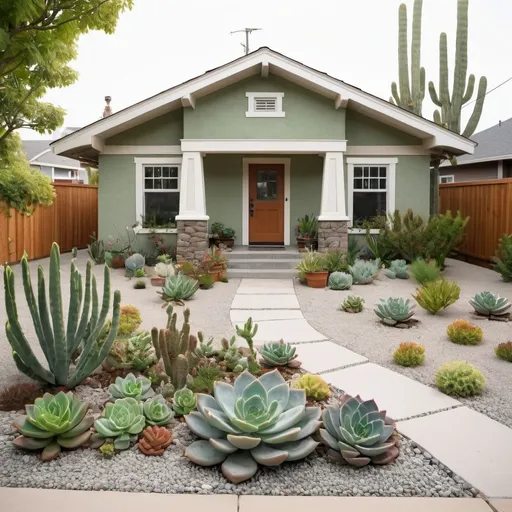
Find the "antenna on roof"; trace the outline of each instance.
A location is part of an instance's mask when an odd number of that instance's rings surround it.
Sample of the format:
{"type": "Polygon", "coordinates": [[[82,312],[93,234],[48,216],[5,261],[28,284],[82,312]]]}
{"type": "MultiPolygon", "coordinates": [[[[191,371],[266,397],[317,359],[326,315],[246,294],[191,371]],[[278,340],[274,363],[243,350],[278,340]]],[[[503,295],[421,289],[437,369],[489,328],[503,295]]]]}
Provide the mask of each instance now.
{"type": "Polygon", "coordinates": [[[263,29],[260,28],[247,28],[243,29],[230,32],[231,35],[235,33],[245,32],[245,44],[241,43],[241,44],[244,48],[245,52],[245,56],[246,55],[250,52],[249,47],[249,35],[254,31],[258,31],[263,29]]]}

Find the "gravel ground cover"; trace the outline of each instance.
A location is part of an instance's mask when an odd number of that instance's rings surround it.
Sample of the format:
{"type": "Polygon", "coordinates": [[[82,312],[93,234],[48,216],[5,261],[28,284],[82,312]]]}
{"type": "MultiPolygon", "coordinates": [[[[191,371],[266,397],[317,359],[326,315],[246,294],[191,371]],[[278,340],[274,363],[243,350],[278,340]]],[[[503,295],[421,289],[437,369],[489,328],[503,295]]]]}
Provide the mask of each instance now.
{"type": "Polygon", "coordinates": [[[487,381],[486,389],[482,395],[472,398],[458,399],[465,404],[512,428],[512,364],[495,357],[494,348],[497,344],[512,339],[512,322],[491,321],[471,314],[472,308],[467,302],[476,292],[488,290],[512,299],[512,285],[503,282],[498,274],[487,269],[450,259],[444,274],[445,279],[457,281],[461,289],[460,299],[446,310],[434,316],[417,306],[415,316],[420,322],[410,329],[399,329],[382,325],[372,309],[380,298],[397,297],[410,298],[417,286],[413,280],[390,280],[382,274],[372,285],[354,286],[349,291],[317,290],[301,285],[296,281],[295,289],[304,316],[312,326],[334,342],[367,357],[370,361],[389,368],[433,387],[435,372],[443,363],[454,360],[468,361],[482,371],[487,381]],[[446,334],[446,327],[455,320],[462,318],[480,326],[484,332],[483,342],[476,346],[462,346],[450,342],[446,334]],[[404,368],[394,363],[392,354],[399,342],[414,341],[425,345],[426,356],[424,365],[416,368],[404,368]],[[339,311],[339,306],[348,295],[357,295],[365,298],[365,309],[360,314],[351,314],[339,311]]]}

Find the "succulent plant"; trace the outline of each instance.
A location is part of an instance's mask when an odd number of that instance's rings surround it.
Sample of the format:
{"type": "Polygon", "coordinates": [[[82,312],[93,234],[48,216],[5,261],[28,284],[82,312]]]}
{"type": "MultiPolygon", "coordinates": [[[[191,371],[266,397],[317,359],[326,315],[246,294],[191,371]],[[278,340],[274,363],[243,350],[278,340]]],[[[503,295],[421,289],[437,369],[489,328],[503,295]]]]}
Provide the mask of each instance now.
{"type": "Polygon", "coordinates": [[[440,310],[445,309],[456,302],[460,296],[460,288],[456,281],[440,280],[424,283],[421,288],[414,297],[418,304],[424,309],[428,311],[432,314],[437,314],[440,310]]]}
{"type": "Polygon", "coordinates": [[[355,261],[354,265],[350,266],[349,270],[353,278],[353,283],[361,285],[366,284],[371,284],[378,275],[380,271],[381,265],[381,260],[377,258],[376,260],[371,260],[367,261],[359,259],[355,261]]]}
{"type": "Polygon", "coordinates": [[[174,417],[174,413],[163,396],[157,395],[146,400],[143,405],[143,411],[147,424],[153,426],[162,426],[170,424],[174,417]]]}
{"type": "Polygon", "coordinates": [[[183,301],[188,300],[193,296],[199,287],[199,282],[195,279],[186,276],[180,272],[173,276],[167,277],[161,292],[157,292],[165,302],[173,302],[179,305],[184,305],[183,301]]]}
{"type": "Polygon", "coordinates": [[[196,355],[200,358],[207,358],[215,356],[217,354],[217,350],[213,347],[214,338],[210,337],[208,341],[204,342],[204,336],[202,332],[198,332],[198,336],[199,344],[195,351],[196,355]]]}
{"type": "Polygon", "coordinates": [[[100,447],[99,450],[101,454],[104,458],[108,459],[112,458],[115,454],[115,448],[113,443],[108,443],[104,442],[100,447]]]}
{"type": "Polygon", "coordinates": [[[421,286],[427,282],[439,280],[440,275],[440,271],[435,261],[428,262],[422,259],[418,259],[413,261],[409,269],[409,273],[421,286]]]}
{"type": "Polygon", "coordinates": [[[365,466],[371,463],[380,465],[392,463],[399,456],[394,422],[386,416],[385,412],[379,410],[374,400],[364,401],[358,396],[354,397],[345,394],[340,401],[340,407],[329,406],[324,411],[322,417],[325,428],[319,431],[323,442],[329,449],[329,456],[335,460],[359,467],[365,466]]]}
{"type": "Polygon", "coordinates": [[[401,259],[391,261],[389,269],[384,272],[386,276],[391,279],[408,279],[409,275],[408,276],[407,264],[405,260],[401,259]]]}
{"type": "Polygon", "coordinates": [[[106,369],[117,369],[134,370],[140,372],[145,370],[157,362],[155,351],[152,342],[150,332],[144,331],[127,338],[116,339],[104,363],[106,369]]]}
{"type": "Polygon", "coordinates": [[[203,393],[212,394],[214,389],[215,382],[223,378],[223,373],[217,362],[203,360],[198,363],[198,366],[194,373],[193,377],[188,384],[189,389],[197,393],[203,393]]]}
{"type": "Polygon", "coordinates": [[[489,291],[484,291],[476,294],[468,301],[474,309],[476,313],[485,316],[499,316],[506,315],[511,306],[507,298],[500,296],[489,291]]]}
{"type": "Polygon", "coordinates": [[[145,257],[140,254],[136,253],[128,257],[125,261],[125,266],[126,270],[135,274],[136,270],[143,269],[145,265],[145,257]]]}
{"type": "Polygon", "coordinates": [[[394,351],[393,356],[396,363],[401,366],[408,367],[412,367],[421,365],[424,361],[425,357],[425,349],[422,345],[412,342],[403,342],[405,343],[400,343],[399,347],[394,351]]]}
{"type": "Polygon", "coordinates": [[[381,299],[374,311],[384,324],[393,326],[400,322],[400,323],[409,321],[414,314],[415,306],[409,299],[397,298],[390,298],[386,299],[381,299]]]}
{"type": "Polygon", "coordinates": [[[267,367],[271,368],[281,366],[287,366],[291,368],[297,368],[301,366],[301,362],[297,360],[296,347],[284,342],[282,339],[278,343],[266,343],[261,347],[259,349],[259,353],[261,357],[260,363],[267,367]]]}
{"type": "Polygon", "coordinates": [[[307,398],[317,401],[321,401],[329,397],[331,392],[328,384],[321,376],[308,373],[301,376],[291,384],[296,389],[304,389],[307,398]]]}
{"type": "Polygon", "coordinates": [[[143,279],[139,279],[134,283],[133,288],[136,289],[145,289],[146,287],[146,283],[143,279]]]}
{"type": "Polygon", "coordinates": [[[183,388],[176,391],[173,398],[173,409],[175,413],[181,416],[187,415],[196,408],[197,398],[194,392],[187,388],[183,388]]]}
{"type": "Polygon", "coordinates": [[[351,275],[347,273],[343,272],[333,272],[329,277],[328,283],[328,287],[333,290],[345,290],[350,289],[353,283],[353,279],[351,275]]]}
{"type": "Polygon", "coordinates": [[[256,473],[258,464],[266,466],[277,466],[283,462],[299,460],[310,454],[318,444],[310,437],[320,426],[320,407],[306,407],[306,398],[304,390],[291,390],[277,369],[256,378],[247,371],[238,376],[233,385],[221,381],[215,384],[214,397],[204,394],[198,394],[198,411],[185,415],[185,421],[192,432],[205,440],[197,441],[188,446],[184,455],[197,464],[204,466],[211,466],[221,463],[224,476],[235,484],[249,479],[256,473]]]}
{"type": "Polygon", "coordinates": [[[258,329],[258,324],[253,324],[252,318],[250,316],[242,328],[236,325],[236,332],[238,336],[242,337],[246,341],[249,348],[251,352],[253,359],[256,360],[257,356],[256,352],[254,348],[254,337],[256,336],[258,329]]]}
{"type": "Polygon", "coordinates": [[[103,416],[98,419],[94,422],[94,426],[97,433],[92,436],[92,448],[99,448],[103,443],[112,441],[116,450],[124,450],[129,448],[130,444],[136,440],[137,436],[144,428],[146,421],[143,412],[143,404],[139,401],[133,398],[118,399],[113,403],[107,403],[103,412],[103,416]]]}
{"type": "Polygon", "coordinates": [[[206,274],[200,275],[198,278],[199,285],[201,289],[205,290],[210,289],[214,286],[215,281],[215,277],[211,274],[207,273],[206,274]]]}
{"type": "Polygon", "coordinates": [[[170,446],[173,440],[172,432],[164,427],[154,426],[149,426],[144,429],[138,443],[139,450],[146,455],[151,456],[155,456],[162,455],[167,447],[170,446]]]}
{"type": "Polygon", "coordinates": [[[164,263],[165,262],[160,262],[156,264],[155,268],[155,272],[157,276],[165,278],[173,276],[175,274],[174,267],[172,264],[164,263]]]}
{"type": "Polygon", "coordinates": [[[481,372],[472,365],[463,361],[453,361],[443,364],[436,374],[435,379],[436,386],[444,393],[463,397],[473,396],[481,393],[485,386],[485,378],[481,372]]]}
{"type": "Polygon", "coordinates": [[[91,436],[90,428],[94,421],[93,415],[87,415],[88,404],[82,402],[70,392],[66,393],[62,391],[55,395],[45,393],[43,397],[37,398],[33,405],[26,405],[26,416],[22,417],[23,421],[13,424],[21,435],[12,442],[16,447],[31,450],[43,450],[40,457],[44,461],[52,460],[60,454],[61,448],[73,449],[86,443],[91,436]]]}
{"type": "Polygon", "coordinates": [[[249,367],[249,361],[247,356],[243,356],[236,344],[236,339],[234,335],[229,342],[224,337],[221,341],[221,349],[218,354],[218,361],[225,361],[227,370],[238,373],[242,372],[249,367]]]}
{"type": "Polygon", "coordinates": [[[354,296],[348,296],[341,305],[341,307],[345,312],[352,313],[358,313],[362,311],[365,302],[362,297],[354,296]]]}
{"type": "Polygon", "coordinates": [[[126,336],[130,335],[135,332],[140,325],[142,321],[140,310],[136,307],[132,305],[121,305],[120,311],[120,315],[119,326],[117,334],[119,336],[126,336]]]}
{"type": "Polygon", "coordinates": [[[508,342],[501,343],[497,346],[495,348],[495,352],[497,356],[501,359],[511,362],[512,362],[512,342],[508,340],[508,342]]]}
{"type": "Polygon", "coordinates": [[[453,343],[465,345],[475,345],[482,341],[483,333],[481,328],[464,320],[457,320],[447,327],[447,334],[449,338],[453,343]]]}
{"type": "Polygon", "coordinates": [[[115,399],[120,398],[133,398],[137,400],[144,400],[153,396],[154,396],[154,392],[151,386],[151,382],[146,376],[141,376],[135,377],[134,373],[130,373],[125,378],[117,377],[114,383],[109,386],[109,390],[111,397],[115,399]]]}

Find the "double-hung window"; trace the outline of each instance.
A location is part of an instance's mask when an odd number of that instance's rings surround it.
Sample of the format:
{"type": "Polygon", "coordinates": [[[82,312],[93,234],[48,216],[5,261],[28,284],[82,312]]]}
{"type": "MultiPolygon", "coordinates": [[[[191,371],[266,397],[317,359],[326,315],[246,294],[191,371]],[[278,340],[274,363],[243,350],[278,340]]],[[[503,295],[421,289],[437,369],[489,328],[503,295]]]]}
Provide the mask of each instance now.
{"type": "Polygon", "coordinates": [[[442,184],[454,183],[454,175],[446,175],[444,176],[440,176],[439,179],[439,183],[442,184]]]}
{"type": "Polygon", "coordinates": [[[143,207],[144,225],[153,227],[164,226],[175,222],[175,218],[179,212],[179,177],[180,165],[143,165],[143,207]]]}

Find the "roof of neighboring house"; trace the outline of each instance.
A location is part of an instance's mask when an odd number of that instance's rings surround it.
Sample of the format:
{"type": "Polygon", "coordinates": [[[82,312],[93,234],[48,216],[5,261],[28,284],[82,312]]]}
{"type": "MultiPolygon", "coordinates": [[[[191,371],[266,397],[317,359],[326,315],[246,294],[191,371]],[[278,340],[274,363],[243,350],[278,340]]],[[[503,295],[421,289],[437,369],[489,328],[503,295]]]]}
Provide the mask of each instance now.
{"type": "Polygon", "coordinates": [[[37,166],[38,165],[44,165],[67,168],[68,167],[80,169],[81,165],[80,161],[69,158],[53,153],[50,144],[53,140],[22,140],[23,148],[31,165],[37,166]]]}

